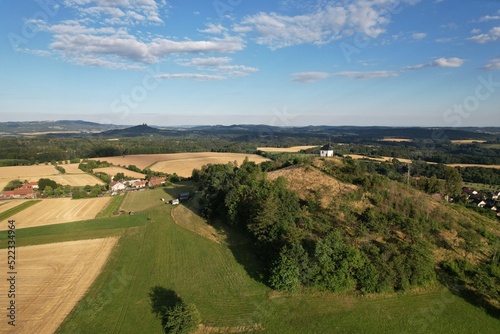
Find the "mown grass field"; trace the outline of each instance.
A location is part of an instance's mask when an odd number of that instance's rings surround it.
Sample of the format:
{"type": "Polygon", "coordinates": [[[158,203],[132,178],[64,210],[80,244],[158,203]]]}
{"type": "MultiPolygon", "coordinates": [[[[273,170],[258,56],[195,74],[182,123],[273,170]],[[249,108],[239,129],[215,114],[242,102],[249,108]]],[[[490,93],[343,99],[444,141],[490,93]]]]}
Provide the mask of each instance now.
{"type": "MultiPolygon", "coordinates": [[[[245,245],[232,246],[216,243],[173,223],[171,216],[172,207],[161,202],[160,197],[167,199],[170,192],[173,196],[186,187],[180,188],[158,189],[133,193],[126,198],[123,207],[135,205],[136,215],[125,215],[88,221],[30,228],[19,230],[17,236],[18,246],[73,240],[121,236],[104,269],[85,296],[59,329],[57,333],[162,333],[160,322],[151,312],[148,294],[151,288],[158,285],[176,291],[187,303],[194,303],[200,311],[204,325],[212,327],[230,327],[262,325],[265,333],[497,333],[500,329],[500,320],[495,319],[442,288],[417,294],[365,297],[340,296],[329,294],[302,294],[290,296],[272,293],[268,287],[253,278],[246,269],[255,269],[256,263],[252,253],[245,245]],[[148,211],[139,213],[140,207],[148,211]]],[[[4,246],[7,232],[0,232],[0,245],[4,246]]]]}
{"type": "MultiPolygon", "coordinates": [[[[119,242],[106,267],[89,292],[60,329],[58,333],[161,333],[160,321],[151,313],[148,294],[151,288],[158,285],[176,291],[186,302],[195,304],[201,313],[204,325],[214,327],[229,327],[263,325],[265,333],[381,333],[393,332],[422,333],[496,333],[500,328],[500,321],[489,316],[481,310],[456,297],[443,288],[421,294],[368,297],[335,296],[330,294],[311,296],[306,294],[291,296],[274,295],[265,285],[253,279],[244,268],[254,263],[252,253],[244,246],[229,248],[206,239],[173,223],[170,214],[171,206],[159,204],[148,210],[150,221],[134,228],[125,229],[119,242]]],[[[110,220],[134,219],[137,215],[113,218],[110,220]]],[[[137,196],[149,197],[148,192],[137,192],[137,196]]]]}

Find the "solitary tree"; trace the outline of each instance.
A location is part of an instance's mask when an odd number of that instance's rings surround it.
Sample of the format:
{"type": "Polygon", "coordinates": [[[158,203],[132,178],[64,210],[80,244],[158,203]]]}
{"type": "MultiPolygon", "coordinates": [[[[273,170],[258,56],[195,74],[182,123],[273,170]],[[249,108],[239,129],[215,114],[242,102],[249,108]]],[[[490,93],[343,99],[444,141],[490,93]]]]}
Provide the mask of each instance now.
{"type": "Polygon", "coordinates": [[[460,194],[463,186],[463,182],[462,177],[458,170],[454,168],[448,167],[446,167],[445,172],[445,191],[447,195],[451,196],[455,196],[460,194]]]}

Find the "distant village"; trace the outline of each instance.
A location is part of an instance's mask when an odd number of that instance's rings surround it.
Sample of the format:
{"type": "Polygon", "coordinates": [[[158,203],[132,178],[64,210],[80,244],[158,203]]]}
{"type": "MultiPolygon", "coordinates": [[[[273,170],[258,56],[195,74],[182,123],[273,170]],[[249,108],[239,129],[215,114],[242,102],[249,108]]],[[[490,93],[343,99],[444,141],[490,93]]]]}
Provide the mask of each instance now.
{"type": "MultiPolygon", "coordinates": [[[[143,180],[139,179],[131,180],[124,180],[112,181],[109,185],[109,190],[106,192],[112,196],[115,196],[124,191],[136,191],[145,190],[148,188],[153,188],[164,185],[167,181],[167,177],[152,177],[148,180],[143,180]]],[[[15,190],[6,190],[2,192],[0,197],[4,199],[33,199],[43,197],[39,187],[39,182],[25,182],[15,190]]]]}

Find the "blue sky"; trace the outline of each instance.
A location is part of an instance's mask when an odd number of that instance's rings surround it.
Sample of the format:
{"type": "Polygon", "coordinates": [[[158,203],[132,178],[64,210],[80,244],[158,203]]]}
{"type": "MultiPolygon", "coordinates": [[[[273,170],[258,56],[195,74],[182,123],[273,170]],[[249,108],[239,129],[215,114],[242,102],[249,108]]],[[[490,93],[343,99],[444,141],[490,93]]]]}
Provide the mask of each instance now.
{"type": "Polygon", "coordinates": [[[342,1],[310,0],[301,1],[199,0],[195,1],[139,0],[0,0],[0,52],[2,67],[0,74],[0,121],[80,119],[103,123],[167,125],[220,124],[263,124],[281,126],[314,125],[466,126],[500,126],[500,0],[457,1],[453,0],[364,0],[342,1]]]}

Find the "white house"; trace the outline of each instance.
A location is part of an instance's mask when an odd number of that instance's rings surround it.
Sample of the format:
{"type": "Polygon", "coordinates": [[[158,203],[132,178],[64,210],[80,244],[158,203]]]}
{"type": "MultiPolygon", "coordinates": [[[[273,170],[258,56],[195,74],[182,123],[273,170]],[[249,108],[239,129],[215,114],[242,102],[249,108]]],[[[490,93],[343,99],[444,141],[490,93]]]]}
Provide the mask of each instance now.
{"type": "Polygon", "coordinates": [[[125,184],[124,184],[120,182],[115,182],[113,181],[110,185],[110,187],[113,192],[117,192],[123,190],[127,189],[126,188],[125,184]]]}
{"type": "Polygon", "coordinates": [[[329,145],[324,145],[320,150],[320,156],[323,157],[333,157],[334,153],[333,148],[332,146],[328,144],[329,145]]]}

